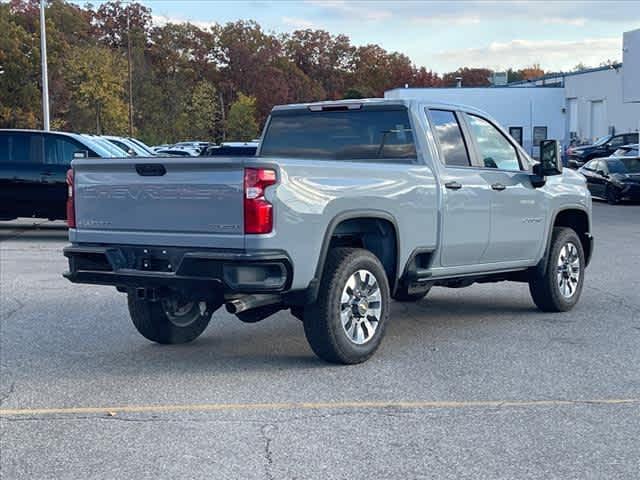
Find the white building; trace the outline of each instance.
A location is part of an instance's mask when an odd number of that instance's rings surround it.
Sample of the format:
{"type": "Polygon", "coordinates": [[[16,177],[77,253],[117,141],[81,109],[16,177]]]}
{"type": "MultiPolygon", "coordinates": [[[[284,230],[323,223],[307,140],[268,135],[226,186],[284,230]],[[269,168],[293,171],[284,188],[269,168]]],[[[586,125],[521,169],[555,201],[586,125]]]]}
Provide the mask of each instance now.
{"type": "Polygon", "coordinates": [[[623,82],[625,77],[623,63],[614,65],[564,74],[548,75],[529,82],[525,81],[510,84],[509,87],[520,86],[563,88],[564,93],[566,118],[566,134],[564,138],[577,138],[581,140],[590,141],[607,134],[631,132],[640,129],[640,103],[625,103],[623,96],[623,82]]]}
{"type": "Polygon", "coordinates": [[[505,87],[459,88],[413,88],[395,89],[385,92],[385,98],[409,98],[465,104],[484,110],[498,120],[531,153],[536,157],[539,141],[546,138],[559,139],[564,146],[573,138],[588,142],[607,134],[640,131],[640,29],[624,33],[623,50],[623,63],[575,72],[546,75],[537,79],[511,83],[505,87]]]}
{"type": "Polygon", "coordinates": [[[523,145],[526,150],[537,156],[537,149],[533,147],[546,138],[564,139],[566,129],[563,111],[565,107],[565,98],[564,89],[551,87],[541,88],[520,88],[492,87],[462,88],[409,88],[395,89],[385,92],[385,98],[398,99],[417,99],[436,102],[455,103],[471,106],[483,110],[496,119],[503,126],[508,129],[510,134],[523,145]]]}

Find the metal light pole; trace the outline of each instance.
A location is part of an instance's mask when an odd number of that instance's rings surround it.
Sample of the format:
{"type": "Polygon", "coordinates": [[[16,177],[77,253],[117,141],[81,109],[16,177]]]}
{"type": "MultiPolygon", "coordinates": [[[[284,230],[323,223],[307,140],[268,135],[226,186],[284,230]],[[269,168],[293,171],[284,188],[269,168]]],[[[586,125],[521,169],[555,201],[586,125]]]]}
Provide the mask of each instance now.
{"type": "Polygon", "coordinates": [[[48,85],[47,60],[46,31],[45,20],[45,0],[40,0],[40,25],[41,55],[42,87],[42,98],[43,120],[43,128],[46,132],[50,130],[49,108],[48,85]]]}
{"type": "Polygon", "coordinates": [[[130,40],[131,31],[130,26],[130,5],[127,8],[127,49],[128,71],[129,102],[128,114],[129,116],[129,136],[133,138],[133,98],[132,75],[131,43],[130,40]]]}

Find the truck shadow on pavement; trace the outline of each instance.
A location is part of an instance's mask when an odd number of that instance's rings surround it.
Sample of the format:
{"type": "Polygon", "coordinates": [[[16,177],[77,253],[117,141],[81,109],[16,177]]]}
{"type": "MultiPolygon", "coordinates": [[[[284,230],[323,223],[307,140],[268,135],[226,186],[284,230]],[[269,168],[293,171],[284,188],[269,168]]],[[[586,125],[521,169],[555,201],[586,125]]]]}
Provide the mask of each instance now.
{"type": "MultiPolygon", "coordinates": [[[[286,310],[259,324],[243,324],[225,313],[215,314],[207,331],[191,344],[166,346],[149,343],[130,328],[119,337],[117,351],[109,351],[109,345],[102,345],[92,368],[99,368],[100,364],[113,366],[118,365],[122,374],[144,376],[168,370],[196,373],[200,371],[218,374],[237,372],[275,371],[282,369],[299,369],[332,368],[328,364],[316,358],[306,342],[302,323],[290,315],[286,310]]],[[[461,302],[449,295],[434,293],[433,297],[414,304],[393,303],[391,317],[381,351],[368,363],[389,360],[388,356],[402,349],[420,347],[434,342],[434,336],[440,342],[450,336],[457,338],[471,336],[476,338],[493,335],[498,331],[504,332],[504,325],[542,320],[548,316],[537,311],[530,299],[510,299],[481,298],[476,295],[461,302]]],[[[127,321],[119,318],[118,323],[127,321]]]]}
{"type": "Polygon", "coordinates": [[[54,222],[39,220],[19,220],[8,222],[0,222],[0,242],[9,241],[30,242],[37,241],[67,241],[68,237],[68,230],[66,224],[58,221],[54,222]]]}

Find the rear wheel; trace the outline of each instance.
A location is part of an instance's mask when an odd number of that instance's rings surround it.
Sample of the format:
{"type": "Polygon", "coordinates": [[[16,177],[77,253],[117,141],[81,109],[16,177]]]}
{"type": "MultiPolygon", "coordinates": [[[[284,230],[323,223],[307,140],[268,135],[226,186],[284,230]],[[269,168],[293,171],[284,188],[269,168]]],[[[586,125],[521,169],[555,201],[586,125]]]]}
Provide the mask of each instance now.
{"type": "Polygon", "coordinates": [[[555,227],[553,233],[545,273],[541,274],[537,272],[533,273],[529,281],[530,292],[535,304],[543,311],[552,312],[568,311],[576,304],[580,296],[583,285],[585,260],[583,249],[579,238],[573,229],[562,227],[555,227]]]}
{"type": "Polygon", "coordinates": [[[381,343],[389,316],[389,306],[390,298],[388,282],[385,271],[377,257],[367,250],[354,248],[335,248],[329,253],[319,291],[317,303],[305,307],[304,316],[304,325],[305,333],[311,347],[318,357],[333,363],[354,364],[363,362],[373,355],[381,343]]]}
{"type": "Polygon", "coordinates": [[[197,338],[207,328],[213,312],[209,308],[206,302],[202,301],[186,300],[177,295],[170,296],[157,301],[151,301],[137,298],[134,292],[128,292],[128,306],[132,321],[137,330],[147,339],[160,344],[178,344],[190,342],[197,338]]]}

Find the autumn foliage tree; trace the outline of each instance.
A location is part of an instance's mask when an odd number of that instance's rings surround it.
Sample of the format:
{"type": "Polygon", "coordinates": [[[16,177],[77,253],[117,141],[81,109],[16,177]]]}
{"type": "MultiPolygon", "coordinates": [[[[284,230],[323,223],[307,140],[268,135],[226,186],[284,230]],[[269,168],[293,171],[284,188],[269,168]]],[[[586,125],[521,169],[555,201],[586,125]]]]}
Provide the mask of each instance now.
{"type": "MultiPolygon", "coordinates": [[[[417,67],[405,54],[388,51],[375,44],[355,46],[346,35],[335,35],[320,29],[301,29],[283,35],[266,31],[254,20],[241,20],[204,28],[188,23],[155,23],[151,9],[137,2],[105,1],[83,7],[65,0],[48,0],[46,9],[51,120],[53,127],[71,131],[123,134],[128,131],[128,103],[132,100],[134,134],[152,144],[191,139],[213,140],[255,138],[271,108],[276,104],[333,99],[382,96],[385,90],[400,87],[453,87],[459,75],[464,86],[486,86],[492,70],[479,68],[462,68],[441,76],[425,67],[417,67]],[[131,99],[127,72],[130,53],[132,74],[131,99]]],[[[0,73],[0,127],[38,128],[42,125],[40,96],[39,0],[0,0],[0,73]]],[[[530,68],[510,72],[510,80],[531,78],[543,73],[537,64],[530,68]]]]}

